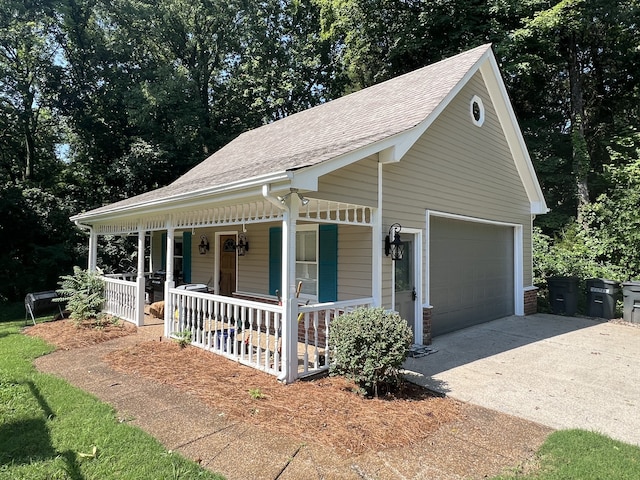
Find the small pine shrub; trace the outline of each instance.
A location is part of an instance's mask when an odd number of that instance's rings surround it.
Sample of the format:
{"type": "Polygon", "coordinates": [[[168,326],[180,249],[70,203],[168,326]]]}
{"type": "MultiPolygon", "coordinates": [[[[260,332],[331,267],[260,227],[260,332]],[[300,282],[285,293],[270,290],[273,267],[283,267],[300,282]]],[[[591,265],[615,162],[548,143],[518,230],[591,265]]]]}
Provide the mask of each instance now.
{"type": "Polygon", "coordinates": [[[105,301],[104,290],[104,282],[97,273],[82,269],[76,266],[73,275],[60,276],[61,280],[58,284],[62,287],[55,291],[60,295],[55,301],[66,302],[66,307],[70,312],[70,317],[78,327],[84,320],[86,320],[100,317],[102,308],[105,301]]]}
{"type": "Polygon", "coordinates": [[[378,396],[379,388],[397,386],[400,378],[399,370],[406,358],[408,350],[412,343],[413,334],[406,321],[396,313],[386,311],[382,308],[360,308],[334,319],[331,324],[329,335],[334,357],[330,370],[330,375],[343,375],[354,382],[368,395],[378,396]]]}

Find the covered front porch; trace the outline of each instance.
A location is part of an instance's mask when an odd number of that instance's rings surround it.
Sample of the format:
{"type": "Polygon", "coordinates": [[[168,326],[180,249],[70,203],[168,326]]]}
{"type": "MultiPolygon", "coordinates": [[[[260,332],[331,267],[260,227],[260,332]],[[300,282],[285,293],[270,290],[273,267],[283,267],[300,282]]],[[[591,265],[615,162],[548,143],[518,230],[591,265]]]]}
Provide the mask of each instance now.
{"type": "Polygon", "coordinates": [[[97,269],[97,240],[99,235],[138,235],[136,272],[105,276],[105,311],[140,326],[144,324],[145,305],[159,298],[150,298],[149,279],[161,270],[164,276],[161,291],[164,308],[164,335],[169,338],[188,338],[191,344],[266,372],[285,382],[327,370],[330,362],[329,330],[332,319],[355,308],[380,305],[379,273],[381,243],[375,208],[305,197],[293,189],[280,195],[265,194],[260,198],[208,208],[195,208],[167,211],[154,216],[96,223],[89,227],[90,249],[89,268],[97,269]],[[357,252],[359,268],[366,270],[354,273],[345,254],[351,248],[357,252]]]}

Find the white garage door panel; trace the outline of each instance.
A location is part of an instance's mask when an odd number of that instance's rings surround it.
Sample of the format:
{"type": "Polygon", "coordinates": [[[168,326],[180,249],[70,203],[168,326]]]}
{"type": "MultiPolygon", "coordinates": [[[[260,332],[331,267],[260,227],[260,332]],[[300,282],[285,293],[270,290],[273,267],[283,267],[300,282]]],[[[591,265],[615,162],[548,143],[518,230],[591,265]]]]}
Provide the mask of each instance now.
{"type": "Polygon", "coordinates": [[[430,220],[430,302],[433,307],[432,318],[432,332],[434,336],[476,324],[513,314],[514,310],[513,241],[513,228],[451,219],[432,216],[430,220]]]}

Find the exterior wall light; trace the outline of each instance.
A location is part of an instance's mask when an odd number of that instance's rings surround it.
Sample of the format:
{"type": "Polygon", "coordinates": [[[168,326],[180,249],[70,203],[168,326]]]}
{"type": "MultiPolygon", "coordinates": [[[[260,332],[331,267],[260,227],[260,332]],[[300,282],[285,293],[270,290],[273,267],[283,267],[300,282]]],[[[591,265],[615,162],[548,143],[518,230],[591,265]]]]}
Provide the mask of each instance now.
{"type": "Polygon", "coordinates": [[[291,188],[289,193],[288,193],[283,196],[277,196],[277,199],[283,204],[285,204],[288,197],[295,193],[298,197],[299,198],[302,205],[304,206],[308,205],[309,201],[309,199],[305,197],[301,194],[299,193],[297,188],[291,188]]]}
{"type": "Polygon", "coordinates": [[[391,256],[392,261],[402,260],[404,251],[404,242],[400,238],[401,225],[398,223],[393,223],[389,229],[388,234],[385,238],[385,256],[391,256]],[[390,239],[393,235],[393,240],[390,239]]]}
{"type": "Polygon", "coordinates": [[[200,244],[198,246],[199,252],[201,255],[205,255],[210,248],[210,245],[206,235],[202,235],[200,244]]]}
{"type": "Polygon", "coordinates": [[[244,256],[249,249],[249,243],[245,233],[240,233],[238,243],[237,242],[236,247],[238,254],[238,256],[244,256]]]}

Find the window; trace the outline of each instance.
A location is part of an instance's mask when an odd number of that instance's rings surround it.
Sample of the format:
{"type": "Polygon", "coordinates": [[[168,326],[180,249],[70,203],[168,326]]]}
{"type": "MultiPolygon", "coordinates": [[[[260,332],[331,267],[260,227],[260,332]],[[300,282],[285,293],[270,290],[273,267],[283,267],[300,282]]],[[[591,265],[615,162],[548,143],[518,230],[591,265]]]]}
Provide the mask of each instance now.
{"type": "Polygon", "coordinates": [[[296,285],[300,282],[302,282],[301,296],[312,297],[317,297],[318,293],[318,244],[317,240],[318,236],[317,225],[315,226],[298,226],[296,233],[296,285]]]}
{"type": "MultiPolygon", "coordinates": [[[[337,273],[338,225],[298,225],[296,232],[296,282],[303,281],[301,295],[307,298],[323,302],[337,301],[338,297],[337,273]]],[[[282,247],[282,227],[271,227],[269,233],[269,294],[276,295],[276,290],[281,291],[282,247]]]]}
{"type": "Polygon", "coordinates": [[[474,95],[470,103],[470,112],[472,121],[476,126],[480,127],[483,125],[485,118],[485,112],[482,100],[478,95],[474,95]]]}

